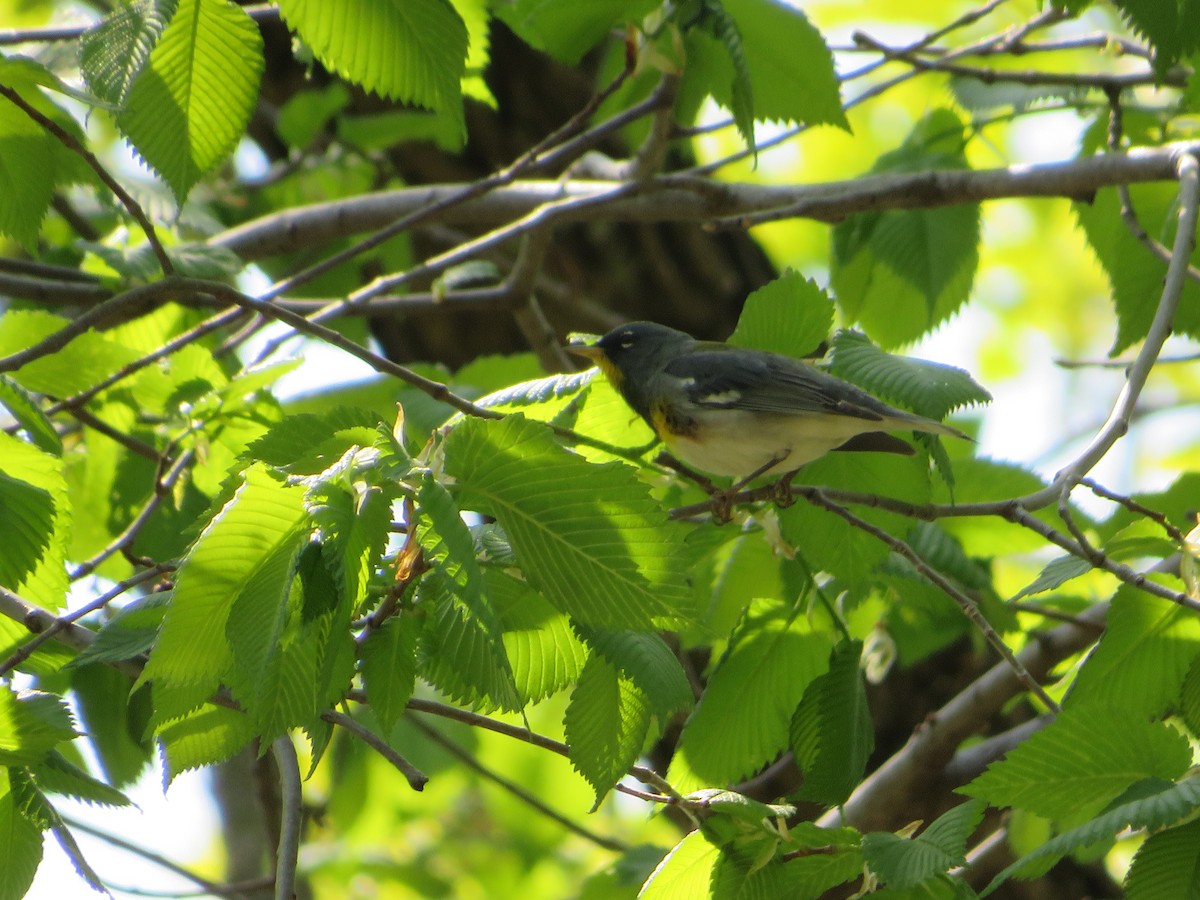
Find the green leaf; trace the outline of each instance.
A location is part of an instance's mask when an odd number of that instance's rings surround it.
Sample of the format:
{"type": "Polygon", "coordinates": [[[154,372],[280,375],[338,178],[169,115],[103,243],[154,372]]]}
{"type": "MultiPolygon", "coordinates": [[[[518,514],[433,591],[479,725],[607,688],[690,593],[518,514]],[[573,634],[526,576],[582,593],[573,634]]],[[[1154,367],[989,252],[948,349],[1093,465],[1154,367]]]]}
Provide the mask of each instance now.
{"type": "Polygon", "coordinates": [[[151,648],[158,633],[171,593],[164,591],[140,599],[122,609],[100,629],[94,642],[83,650],[68,664],[67,668],[75,668],[95,663],[108,663],[131,659],[145,653],[151,648]]]}
{"type": "Polygon", "coordinates": [[[56,456],[62,456],[62,442],[49,419],[25,389],[7,375],[0,375],[0,402],[35,445],[46,452],[56,456]]]}
{"type": "MultiPolygon", "coordinates": [[[[794,615],[788,607],[776,601],[759,600],[752,604],[730,641],[729,648],[716,666],[694,712],[688,720],[680,738],[677,759],[706,784],[727,784],[751,775],[787,747],[789,724],[807,686],[827,668],[830,646],[829,637],[814,631],[803,617],[794,615]]],[[[679,788],[679,783],[673,774],[668,778],[679,788]]]]}
{"type": "Polygon", "coordinates": [[[117,124],[145,162],[167,181],[180,205],[198,180],[230,156],[241,138],[256,103],[263,63],[262,39],[257,25],[242,9],[223,0],[178,0],[177,9],[129,90],[117,124]]]}
{"type": "Polygon", "coordinates": [[[1200,734],[1200,656],[1197,656],[1190,666],[1182,684],[1179,701],[1180,707],[1179,712],[1185,723],[1194,736],[1200,734]]]}
{"type": "Polygon", "coordinates": [[[267,432],[246,447],[243,457],[249,461],[256,460],[296,474],[315,474],[326,471],[351,448],[372,446],[379,437],[380,418],[373,411],[349,407],[334,407],[318,414],[310,413],[291,414],[272,426],[267,432]]]}
{"type": "Polygon", "coordinates": [[[807,356],[826,340],[832,325],[834,308],[831,298],[814,282],[789,268],[778,278],[751,293],[746,300],[734,332],[727,341],[732,345],[764,350],[800,358],[807,356]]]}
{"type": "Polygon", "coordinates": [[[70,714],[61,697],[52,694],[34,691],[15,693],[9,688],[0,689],[0,765],[19,765],[41,761],[61,742],[73,740],[76,736],[70,714]]]}
{"type": "Polygon", "coordinates": [[[412,103],[455,118],[463,131],[460,85],[467,53],[467,29],[457,11],[445,0],[405,0],[404,4],[383,0],[283,0],[278,4],[285,20],[313,50],[316,57],[331,71],[384,97],[412,103]]]}
{"type": "Polygon", "coordinates": [[[625,677],[598,654],[593,654],[585,665],[573,691],[564,718],[564,726],[571,764],[588,782],[595,792],[595,808],[634,763],[642,751],[650,723],[652,708],[650,700],[632,680],[625,677]]]}
{"type": "Polygon", "coordinates": [[[723,3],[705,3],[698,25],[706,34],[690,34],[687,76],[732,112],[740,134],[750,147],[754,148],[753,121],[760,120],[832,124],[849,130],[841,102],[831,54],[822,37],[799,9],[773,0],[727,0],[723,3]]]}
{"type": "MultiPolygon", "coordinates": [[[[61,146],[55,138],[6,97],[0,97],[0,235],[8,235],[29,252],[34,250],[41,224],[63,172],[59,158],[61,146]]],[[[49,105],[47,101],[35,102],[37,87],[17,88],[23,99],[35,106],[49,105]]]]}
{"type": "Polygon", "coordinates": [[[719,848],[710,843],[699,829],[688,834],[666,854],[647,880],[638,896],[638,900],[689,900],[709,896],[709,884],[720,853],[719,848]]]}
{"type": "Polygon", "coordinates": [[[632,469],[619,464],[593,465],[555,444],[546,428],[517,414],[498,421],[474,419],[458,423],[445,443],[446,470],[456,478],[466,506],[495,516],[505,530],[527,581],[557,608],[584,623],[611,628],[650,628],[657,621],[677,621],[690,617],[690,592],[687,586],[689,558],[682,529],[676,529],[632,469]]]}
{"type": "Polygon", "coordinates": [[[0,433],[0,510],[0,544],[5,550],[0,556],[0,583],[29,600],[51,609],[59,607],[64,602],[67,586],[65,559],[72,518],[61,457],[52,456],[17,438],[0,433]]]}
{"type": "MultiPolygon", "coordinates": [[[[264,740],[272,740],[286,727],[302,724],[304,714],[312,711],[306,700],[312,685],[289,683],[288,678],[299,673],[289,670],[288,650],[300,639],[301,603],[293,591],[297,559],[309,530],[309,518],[286,502],[296,499],[289,496],[279,507],[281,529],[276,533],[270,549],[254,560],[254,568],[240,585],[228,612],[225,635],[231,655],[231,669],[226,677],[233,696],[242,706],[264,740]]],[[[161,639],[154,652],[161,653],[161,639]]],[[[307,656],[307,648],[298,651],[307,656]]]]}
{"type": "MultiPolygon", "coordinates": [[[[359,610],[367,602],[369,582],[379,563],[390,536],[391,506],[399,491],[395,484],[382,477],[384,483],[378,487],[367,484],[364,479],[356,478],[348,485],[329,482],[310,490],[306,501],[319,537],[322,567],[333,583],[329,586],[333,592],[329,608],[340,603],[348,610],[359,610]]],[[[382,472],[357,473],[372,478],[381,478],[382,472]]],[[[306,619],[312,617],[310,605],[305,601],[306,619]]]]}
{"type": "Polygon", "coordinates": [[[525,582],[504,572],[489,567],[485,572],[488,602],[495,609],[501,624],[504,646],[518,692],[526,703],[536,703],[574,683],[586,662],[588,650],[572,630],[569,618],[551,605],[525,582]]]}
{"type": "Polygon", "coordinates": [[[178,4],[177,0],[137,0],[127,5],[119,6],[98,23],[85,31],[79,38],[80,69],[89,87],[103,101],[118,107],[124,103],[130,87],[145,66],[154,47],[164,31],[178,4]]]}
{"type": "MultiPolygon", "coordinates": [[[[789,860],[782,868],[785,878],[784,883],[789,897],[823,897],[836,886],[855,881],[862,876],[864,865],[863,855],[857,839],[858,835],[854,833],[854,841],[835,841],[828,837],[813,846],[835,848],[829,852],[824,852],[789,860]]],[[[795,841],[799,827],[810,823],[800,823],[789,831],[795,841]]],[[[762,899],[769,900],[783,892],[778,892],[762,899]]]]}
{"type": "Polygon", "coordinates": [[[18,586],[33,571],[49,549],[55,525],[55,499],[49,490],[30,482],[25,478],[36,477],[37,469],[50,474],[49,457],[15,438],[4,435],[0,440],[0,448],[5,451],[5,458],[0,458],[0,506],[6,513],[0,517],[0,539],[6,551],[0,555],[0,584],[18,586]]]}
{"type": "MultiPolygon", "coordinates": [[[[1130,232],[1119,212],[1120,200],[1114,188],[1097,191],[1090,203],[1074,203],[1073,208],[1090,246],[1108,277],[1118,320],[1118,330],[1109,354],[1115,355],[1142,340],[1148,331],[1160,299],[1160,287],[1168,266],[1130,232]]],[[[1172,247],[1177,219],[1176,212],[1177,188],[1172,184],[1129,185],[1130,197],[1140,223],[1147,233],[1168,247],[1172,247]]],[[[1177,313],[1172,323],[1175,333],[1200,337],[1200,285],[1190,278],[1184,283],[1177,313]]]]}
{"type": "Polygon", "coordinates": [[[1191,764],[1191,751],[1184,735],[1164,723],[1152,723],[1100,705],[1067,707],[1057,719],[1025,741],[959,791],[985,800],[993,806],[1022,808],[1050,819],[1076,821],[1093,816],[1136,781],[1152,777],[1171,779],[1180,776],[1191,764]]]}
{"type": "Polygon", "coordinates": [[[474,691],[487,696],[497,705],[508,710],[520,709],[521,705],[502,640],[500,624],[495,612],[485,601],[483,576],[477,561],[474,540],[450,494],[427,472],[422,478],[417,505],[419,516],[415,524],[417,537],[433,570],[422,579],[422,587],[436,599],[439,611],[426,627],[426,653],[434,667],[428,671],[434,679],[448,688],[458,679],[448,677],[454,671],[475,673],[470,683],[474,691]]]}
{"type": "Polygon", "coordinates": [[[755,109],[752,77],[739,27],[724,5],[719,3],[701,3],[702,12],[697,24],[711,37],[711,41],[700,35],[692,35],[688,52],[689,62],[687,71],[694,78],[701,78],[704,93],[710,93],[732,113],[738,132],[752,152],[757,152],[754,133],[755,109]]]}
{"type": "Polygon", "coordinates": [[[92,386],[139,357],[138,352],[98,332],[88,331],[75,338],[61,350],[35,360],[17,370],[12,376],[26,389],[62,398],[68,397],[92,386]]]}
{"type": "MultiPolygon", "coordinates": [[[[148,242],[130,243],[125,235],[120,234],[120,243],[112,244],[81,240],[76,244],[87,252],[80,269],[96,274],[107,281],[149,281],[154,279],[161,270],[161,264],[155,251],[148,242]]],[[[233,251],[225,247],[209,245],[202,242],[187,242],[165,247],[166,253],[179,275],[198,278],[220,279],[237,274],[246,265],[233,251]]]]}
{"type": "Polygon", "coordinates": [[[67,759],[59,751],[53,751],[43,760],[30,767],[38,786],[46,792],[63,795],[92,804],[113,807],[131,806],[132,802],[120,791],[94,778],[67,759]]]}
{"type": "MultiPolygon", "coordinates": [[[[851,584],[870,580],[890,552],[884,543],[832,513],[802,500],[778,512],[784,536],[799,551],[812,569],[836,575],[851,584]]],[[[877,453],[831,453],[806,465],[794,480],[795,484],[806,484],[879,494],[918,503],[926,502],[931,494],[928,467],[921,458],[877,453]]],[[[907,520],[878,510],[854,508],[855,515],[894,534],[904,535],[911,525],[907,520]]]]}
{"type": "Polygon", "coordinates": [[[967,371],[951,366],[887,353],[874,346],[865,335],[851,331],[841,331],[833,338],[831,372],[890,402],[902,404],[921,415],[940,420],[949,413],[964,406],[989,403],[992,399],[990,394],[973,380],[967,371]]]}
{"type": "Polygon", "coordinates": [[[949,810],[915,837],[908,840],[884,831],[864,835],[862,846],[866,863],[877,876],[891,888],[907,889],[956,867],[966,865],[966,842],[982,820],[985,806],[981,801],[968,801],[949,810]]]}
{"type": "Polygon", "coordinates": [[[68,324],[69,319],[40,310],[6,310],[4,315],[0,317],[0,358],[4,358],[37,344],[68,324]]]}
{"type": "Polygon", "coordinates": [[[1197,896],[1197,887],[1200,883],[1200,821],[1194,821],[1153,834],[1139,847],[1127,873],[1124,885],[1126,900],[1155,900],[1168,897],[1187,898],[1191,900],[1197,896]]]}
{"type": "MultiPolygon", "coordinates": [[[[849,217],[834,228],[832,286],[847,319],[858,322],[871,337],[887,347],[913,341],[953,314],[967,299],[977,266],[980,235],[979,206],[960,205],[940,208],[864,213],[849,217]]],[[[966,169],[964,126],[955,113],[942,109],[928,114],[914,129],[902,147],[881,156],[873,168],[872,173],[902,172],[942,168],[966,169]]]]}
{"type": "Polygon", "coordinates": [[[542,421],[552,419],[584,392],[597,376],[598,370],[593,368],[582,372],[552,375],[516,383],[484,396],[476,401],[477,405],[503,412],[521,411],[530,418],[535,418],[542,421]]]}
{"type": "Polygon", "coordinates": [[[805,781],[796,798],[833,805],[843,802],[861,779],[868,759],[874,748],[874,731],[860,667],[862,641],[843,641],[834,647],[830,655],[829,670],[815,678],[806,688],[790,723],[790,744],[805,781]]]}
{"type": "Polygon", "coordinates": [[[1054,590],[1066,583],[1091,571],[1093,567],[1089,561],[1073,555],[1066,555],[1052,560],[1045,565],[1036,579],[1013,596],[1013,601],[1026,597],[1054,590]]]}
{"type": "Polygon", "coordinates": [[[157,734],[162,747],[167,780],[170,781],[183,772],[225,761],[247,746],[255,734],[255,729],[249,717],[241,712],[224,707],[206,704],[161,728],[157,734]]]}
{"type": "Polygon", "coordinates": [[[1200,656],[1200,623],[1194,613],[1182,607],[1164,603],[1131,586],[1122,586],[1112,598],[1105,630],[1097,646],[1085,661],[1068,695],[1068,704],[1097,704],[1119,709],[1123,715],[1148,719],[1159,717],[1174,706],[1189,670],[1200,656]]]}
{"type": "Polygon", "coordinates": [[[24,804],[15,792],[9,769],[0,766],[0,835],[5,836],[0,842],[0,900],[21,900],[29,889],[42,858],[42,829],[24,814],[24,804]]]}
{"type": "Polygon", "coordinates": [[[650,701],[656,715],[664,719],[672,713],[690,706],[693,701],[692,691],[686,675],[678,659],[659,635],[632,631],[607,631],[576,624],[575,630],[587,645],[600,655],[624,677],[630,679],[650,701]]]}
{"type": "Polygon", "coordinates": [[[986,897],[1010,877],[1032,878],[1042,874],[1065,854],[1112,838],[1126,828],[1154,830],[1177,824],[1200,808],[1200,778],[1192,777],[1176,784],[1158,785],[1153,792],[1119,804],[1081,825],[1057,836],[1009,866],[997,875],[981,895],[986,897]]]}
{"type": "Polygon", "coordinates": [[[96,755],[102,772],[108,783],[118,789],[134,783],[150,762],[153,746],[146,734],[150,714],[148,689],[131,692],[131,681],[126,675],[106,665],[96,664],[83,669],[71,680],[82,730],[96,755]]]}
{"type": "Polygon", "coordinates": [[[248,702],[267,704],[270,698],[253,690],[253,678],[269,674],[278,679],[278,635],[282,627],[281,612],[292,574],[291,563],[300,546],[307,521],[302,488],[279,484],[259,465],[245,471],[233,496],[207,525],[179,568],[176,585],[158,638],[140,681],[154,681],[156,709],[178,715],[193,709],[210,696],[232,672],[236,658],[243,669],[240,684],[248,702]],[[177,694],[175,703],[164,706],[164,698],[171,693],[177,694]],[[245,618],[233,617],[235,606],[245,618]]]}
{"type": "Polygon", "coordinates": [[[1169,3],[1158,0],[1115,0],[1115,4],[1131,27],[1150,43],[1154,52],[1153,62],[1156,73],[1161,79],[1173,65],[1200,48],[1200,4],[1193,0],[1175,0],[1169,3]]]}
{"type": "Polygon", "coordinates": [[[552,0],[515,0],[495,7],[495,14],[525,42],[565,63],[576,64],[586,52],[602,42],[616,28],[628,22],[636,22],[657,6],[656,0],[597,0],[584,4],[559,3],[552,0]]]}
{"type": "Polygon", "coordinates": [[[842,108],[832,57],[821,35],[798,8],[773,0],[723,0],[722,5],[735,22],[740,33],[753,90],[754,119],[835,125],[850,130],[842,108]]]}
{"type": "Polygon", "coordinates": [[[417,600],[428,611],[420,642],[420,674],[446,694],[460,703],[513,711],[521,708],[522,703],[494,612],[480,605],[481,616],[474,614],[462,600],[444,573],[437,570],[426,573],[419,584],[417,600]]]}
{"type": "Polygon", "coordinates": [[[421,626],[420,620],[413,615],[397,615],[390,618],[379,628],[372,632],[362,646],[362,675],[368,701],[385,734],[389,733],[404,711],[414,689],[417,663],[416,659],[417,643],[421,626]]]}

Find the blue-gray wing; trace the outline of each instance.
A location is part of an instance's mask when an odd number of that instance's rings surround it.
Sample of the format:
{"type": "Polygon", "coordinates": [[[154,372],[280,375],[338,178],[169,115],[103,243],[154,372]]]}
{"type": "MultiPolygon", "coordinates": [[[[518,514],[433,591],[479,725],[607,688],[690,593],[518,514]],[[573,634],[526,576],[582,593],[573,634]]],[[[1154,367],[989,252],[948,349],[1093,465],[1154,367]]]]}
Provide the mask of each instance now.
{"type": "Polygon", "coordinates": [[[677,359],[667,365],[665,372],[684,388],[691,403],[704,409],[737,409],[781,414],[822,413],[878,421],[895,410],[858,388],[798,360],[767,353],[713,350],[696,352],[677,359]]]}

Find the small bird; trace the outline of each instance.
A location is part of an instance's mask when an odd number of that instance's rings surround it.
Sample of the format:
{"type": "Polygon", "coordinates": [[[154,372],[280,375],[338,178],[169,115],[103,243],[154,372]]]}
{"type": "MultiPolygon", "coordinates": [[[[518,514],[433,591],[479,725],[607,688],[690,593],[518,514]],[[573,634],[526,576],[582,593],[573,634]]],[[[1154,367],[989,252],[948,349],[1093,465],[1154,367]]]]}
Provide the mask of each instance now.
{"type": "Polygon", "coordinates": [[[770,472],[787,475],[832,450],[871,451],[912,454],[912,447],[887,431],[911,430],[972,440],[951,426],[889,406],[857,387],[804,362],[774,353],[697,340],[685,333],[655,323],[634,322],[615,328],[593,344],[568,345],[569,351],[594,360],[631,408],[649,424],[675,459],[704,472],[748,480],[770,472]]]}

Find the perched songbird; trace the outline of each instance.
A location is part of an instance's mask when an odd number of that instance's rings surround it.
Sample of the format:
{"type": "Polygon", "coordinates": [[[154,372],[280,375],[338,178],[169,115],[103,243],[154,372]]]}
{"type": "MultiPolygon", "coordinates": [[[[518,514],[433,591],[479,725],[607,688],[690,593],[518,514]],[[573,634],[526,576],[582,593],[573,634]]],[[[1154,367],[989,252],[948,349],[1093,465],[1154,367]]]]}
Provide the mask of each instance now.
{"type": "Polygon", "coordinates": [[[911,430],[971,439],[954,427],[889,406],[861,389],[799,360],[769,352],[699,341],[682,332],[655,323],[635,322],[616,328],[591,345],[570,345],[568,350],[594,360],[631,408],[646,421],[677,460],[707,473],[745,478],[768,473],[789,473],[832,450],[865,450],[911,454],[912,448],[888,431],[911,430]]]}

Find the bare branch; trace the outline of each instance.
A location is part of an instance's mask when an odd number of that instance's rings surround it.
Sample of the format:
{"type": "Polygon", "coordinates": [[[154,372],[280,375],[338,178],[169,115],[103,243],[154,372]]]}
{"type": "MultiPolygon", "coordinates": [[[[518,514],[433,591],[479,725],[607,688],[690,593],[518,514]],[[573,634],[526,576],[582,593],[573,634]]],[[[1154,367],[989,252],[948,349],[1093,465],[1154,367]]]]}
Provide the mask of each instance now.
{"type": "MultiPolygon", "coordinates": [[[[552,202],[591,200],[560,209],[554,216],[558,224],[589,221],[706,222],[724,219],[737,226],[776,219],[807,218],[836,223],[852,213],[886,209],[928,208],[1014,197],[1046,197],[1087,198],[1100,189],[1122,183],[1175,180],[1175,159],[1181,154],[1200,152],[1200,142],[1183,142],[1059,162],[978,170],[957,170],[869,175],[843,181],[803,185],[770,185],[746,183],[716,183],[694,174],[662,175],[640,183],[637,191],[620,192],[621,181],[523,180],[445,208],[425,221],[456,225],[494,225],[513,222],[552,202]]],[[[289,209],[247,222],[209,239],[212,245],[228,248],[247,260],[300,251],[353,234],[383,227],[401,216],[459,195],[461,185],[435,185],[378,193],[289,209]]]]}

